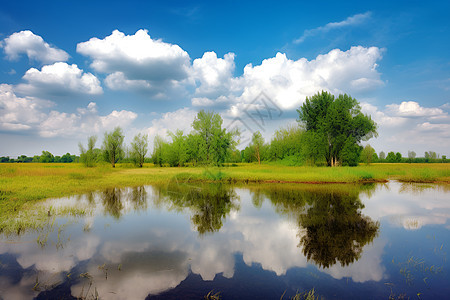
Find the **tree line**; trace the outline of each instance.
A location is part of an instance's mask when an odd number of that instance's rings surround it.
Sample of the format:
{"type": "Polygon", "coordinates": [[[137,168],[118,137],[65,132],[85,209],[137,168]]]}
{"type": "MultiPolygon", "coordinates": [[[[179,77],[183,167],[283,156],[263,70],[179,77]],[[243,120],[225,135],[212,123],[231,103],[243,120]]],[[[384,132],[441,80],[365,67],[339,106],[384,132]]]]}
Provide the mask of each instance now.
{"type": "Polygon", "coordinates": [[[55,156],[48,151],[42,151],[42,155],[35,155],[31,157],[25,156],[27,155],[22,155],[15,159],[8,156],[4,156],[0,157],[0,163],[66,163],[79,162],[79,156],[73,155],[67,153],[61,156],[55,156]]]}
{"type": "Polygon", "coordinates": [[[113,168],[117,162],[130,162],[141,168],[146,161],[158,166],[220,165],[224,163],[253,162],[269,162],[274,161],[287,165],[344,166],[355,166],[359,163],[419,163],[450,162],[445,155],[441,157],[433,151],[426,151],[424,157],[416,157],[415,151],[409,151],[407,158],[398,153],[390,152],[386,155],[382,150],[378,155],[369,144],[364,147],[360,143],[377,136],[377,124],[367,115],[363,114],[357,100],[346,94],[337,96],[323,91],[305,99],[302,106],[297,111],[298,115],[297,124],[278,129],[270,141],[266,142],[259,131],[254,132],[248,146],[242,150],[237,150],[240,134],[238,130],[230,131],[223,127],[223,119],[219,114],[202,110],[198,113],[191,125],[192,131],[186,134],[180,130],[169,132],[166,138],[158,135],[154,138],[153,151],[150,155],[148,136],[143,134],[136,134],[128,148],[124,143],[124,135],[121,127],[116,127],[112,132],[105,132],[101,148],[96,148],[97,136],[89,136],[86,145],[79,143],[80,157],[67,153],[61,157],[55,156],[44,150],[41,155],[28,158],[23,155],[17,159],[1,158],[0,162],[82,162],[89,168],[100,162],[109,162],[113,168]]]}

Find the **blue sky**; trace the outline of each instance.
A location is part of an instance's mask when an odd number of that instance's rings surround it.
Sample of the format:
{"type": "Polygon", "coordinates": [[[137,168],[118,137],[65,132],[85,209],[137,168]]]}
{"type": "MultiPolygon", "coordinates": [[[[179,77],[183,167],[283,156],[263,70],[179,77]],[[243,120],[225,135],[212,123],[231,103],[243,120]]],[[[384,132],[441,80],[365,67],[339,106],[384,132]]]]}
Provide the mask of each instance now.
{"type": "Polygon", "coordinates": [[[240,119],[238,126],[247,134],[259,129],[268,141],[277,128],[295,123],[297,109],[307,97],[321,90],[327,90],[335,94],[348,93],[360,101],[363,111],[371,115],[379,125],[379,138],[368,141],[378,151],[400,151],[405,155],[412,149],[420,156],[430,150],[450,156],[450,40],[449,1],[437,1],[427,4],[420,1],[377,1],[371,4],[360,1],[338,2],[241,2],[237,1],[205,2],[75,1],[8,1],[0,6],[0,156],[35,155],[46,149],[56,155],[78,152],[77,142],[85,142],[88,136],[96,134],[101,142],[103,134],[118,125],[123,126],[128,142],[139,132],[148,133],[151,144],[156,133],[166,137],[168,130],[183,129],[187,134],[195,114],[201,109],[213,110],[223,115],[225,127],[240,119]],[[282,113],[255,125],[245,112],[261,108],[261,91],[282,113]]]}

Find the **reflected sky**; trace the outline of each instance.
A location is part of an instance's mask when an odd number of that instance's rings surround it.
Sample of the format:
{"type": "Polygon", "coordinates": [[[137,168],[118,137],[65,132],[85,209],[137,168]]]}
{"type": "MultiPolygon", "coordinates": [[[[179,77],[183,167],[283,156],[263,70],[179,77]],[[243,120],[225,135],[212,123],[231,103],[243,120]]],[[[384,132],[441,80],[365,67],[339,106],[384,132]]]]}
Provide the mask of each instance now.
{"type": "Polygon", "coordinates": [[[50,216],[46,227],[36,231],[31,230],[19,236],[2,236],[0,246],[0,297],[6,299],[30,299],[34,297],[49,297],[68,296],[88,298],[98,294],[109,299],[143,299],[150,295],[161,298],[201,298],[211,290],[220,291],[225,299],[242,297],[246,291],[253,297],[279,298],[286,291],[285,297],[314,288],[318,294],[328,298],[356,298],[369,294],[376,298],[405,294],[412,297],[420,293],[422,299],[448,295],[449,264],[447,259],[450,207],[449,190],[446,186],[391,183],[381,185],[291,185],[235,186],[208,184],[195,185],[182,183],[175,185],[116,188],[74,197],[49,200],[39,205],[58,211],[70,211],[70,207],[87,207],[86,213],[83,217],[65,216],[50,216]]]}

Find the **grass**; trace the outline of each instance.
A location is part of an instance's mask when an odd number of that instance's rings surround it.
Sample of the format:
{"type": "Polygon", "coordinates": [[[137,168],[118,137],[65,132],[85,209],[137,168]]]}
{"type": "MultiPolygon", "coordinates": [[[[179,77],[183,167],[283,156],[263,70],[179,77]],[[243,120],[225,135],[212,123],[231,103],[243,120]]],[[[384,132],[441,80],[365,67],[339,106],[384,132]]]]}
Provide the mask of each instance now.
{"type": "MultiPolygon", "coordinates": [[[[439,182],[450,183],[450,164],[373,164],[368,166],[328,168],[324,167],[296,167],[272,164],[233,164],[233,166],[220,168],[212,167],[159,168],[147,163],[143,168],[131,168],[127,165],[119,165],[115,168],[105,164],[92,168],[86,168],[81,164],[56,164],[29,163],[27,164],[0,164],[0,231],[20,213],[25,216],[34,215],[33,219],[45,219],[46,212],[36,212],[32,203],[48,198],[56,198],[109,188],[135,186],[166,183],[173,180],[208,181],[217,181],[233,183],[267,182],[314,183],[344,183],[383,182],[389,179],[393,179],[406,182],[439,182]]],[[[21,219],[13,227],[18,230],[32,221],[28,221],[21,219]]],[[[82,215],[83,211],[70,211],[74,215],[82,215]]]]}

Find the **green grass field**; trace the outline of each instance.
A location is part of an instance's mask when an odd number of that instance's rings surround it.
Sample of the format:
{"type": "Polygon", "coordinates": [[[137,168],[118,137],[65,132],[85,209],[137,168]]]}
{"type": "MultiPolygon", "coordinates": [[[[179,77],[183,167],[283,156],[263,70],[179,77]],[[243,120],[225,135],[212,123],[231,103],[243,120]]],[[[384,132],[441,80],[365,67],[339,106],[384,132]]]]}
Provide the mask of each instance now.
{"type": "Polygon", "coordinates": [[[292,167],[273,164],[238,164],[231,167],[204,167],[162,168],[147,164],[142,168],[133,168],[128,165],[118,165],[114,169],[109,165],[105,164],[92,168],[86,168],[82,164],[30,163],[28,164],[0,164],[0,230],[5,222],[18,213],[34,209],[32,204],[43,199],[67,196],[114,187],[136,186],[166,183],[172,180],[210,181],[219,181],[231,183],[246,183],[257,182],[266,183],[279,182],[302,183],[345,183],[382,182],[392,179],[408,182],[437,182],[450,183],[450,164],[373,164],[369,166],[327,168],[323,167],[292,167]]]}

